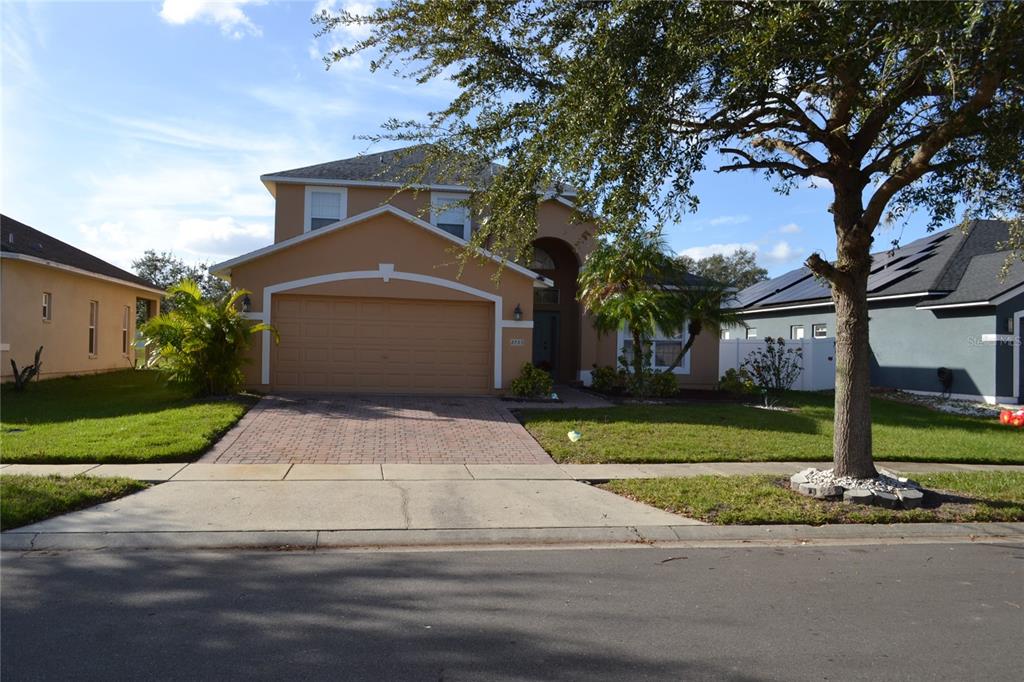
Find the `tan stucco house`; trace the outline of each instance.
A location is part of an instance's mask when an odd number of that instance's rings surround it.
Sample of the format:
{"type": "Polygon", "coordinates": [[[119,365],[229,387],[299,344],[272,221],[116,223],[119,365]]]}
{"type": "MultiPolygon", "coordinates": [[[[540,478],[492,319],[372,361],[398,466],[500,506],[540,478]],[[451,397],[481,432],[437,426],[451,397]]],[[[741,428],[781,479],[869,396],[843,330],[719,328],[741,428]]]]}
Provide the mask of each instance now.
{"type": "MultiPolygon", "coordinates": [[[[581,263],[595,247],[593,224],[573,222],[572,194],[554,194],[537,206],[539,227],[533,261],[526,267],[487,253],[468,263],[460,275],[454,252],[465,245],[476,225],[464,202],[470,198],[468,185],[438,176],[403,191],[403,177],[423,156],[414,149],[377,153],[261,176],[262,181],[276,201],[274,243],[210,268],[235,287],[249,290],[248,316],[271,323],[279,331],[280,343],[272,343],[268,332],[255,342],[247,381],[252,388],[277,391],[348,391],[488,394],[506,389],[527,361],[549,370],[558,383],[588,383],[594,365],[615,365],[623,334],[599,336],[577,301],[577,277],[581,263]]],[[[700,336],[677,373],[680,383],[701,388],[713,387],[718,375],[718,334],[700,336]]],[[[655,340],[655,358],[673,358],[683,339],[678,335],[655,340]]]]}
{"type": "Polygon", "coordinates": [[[21,367],[32,363],[35,351],[43,346],[41,379],[130,368],[135,360],[135,334],[137,301],[145,301],[148,310],[156,314],[162,292],[143,279],[7,216],[0,216],[0,379],[7,381],[12,378],[11,357],[21,367]]]}

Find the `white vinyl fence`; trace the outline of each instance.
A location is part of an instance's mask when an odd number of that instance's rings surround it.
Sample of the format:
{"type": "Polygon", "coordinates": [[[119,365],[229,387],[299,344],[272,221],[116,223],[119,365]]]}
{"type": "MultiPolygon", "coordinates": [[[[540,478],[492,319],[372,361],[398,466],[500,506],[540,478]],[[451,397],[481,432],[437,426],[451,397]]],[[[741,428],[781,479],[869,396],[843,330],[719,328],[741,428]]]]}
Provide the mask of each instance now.
{"type": "MultiPolygon", "coordinates": [[[[835,389],[835,342],[834,338],[814,339],[786,340],[786,348],[801,348],[803,352],[803,370],[793,387],[794,390],[817,391],[835,389]]],[[[719,376],[723,375],[729,368],[738,369],[750,353],[756,349],[765,348],[765,339],[732,339],[720,341],[719,376]]]]}

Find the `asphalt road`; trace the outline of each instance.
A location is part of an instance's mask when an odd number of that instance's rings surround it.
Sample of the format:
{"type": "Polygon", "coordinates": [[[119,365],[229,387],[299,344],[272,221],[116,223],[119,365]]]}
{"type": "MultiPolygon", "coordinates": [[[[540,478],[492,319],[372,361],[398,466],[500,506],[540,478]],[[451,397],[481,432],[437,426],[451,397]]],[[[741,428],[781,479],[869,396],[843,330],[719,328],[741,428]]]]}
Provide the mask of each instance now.
{"type": "Polygon", "coordinates": [[[719,549],[649,549],[373,553],[237,552],[3,554],[0,671],[5,682],[30,679],[330,679],[334,680],[583,679],[813,679],[817,680],[900,679],[1019,680],[1024,667],[1024,545],[933,545],[719,549]]]}

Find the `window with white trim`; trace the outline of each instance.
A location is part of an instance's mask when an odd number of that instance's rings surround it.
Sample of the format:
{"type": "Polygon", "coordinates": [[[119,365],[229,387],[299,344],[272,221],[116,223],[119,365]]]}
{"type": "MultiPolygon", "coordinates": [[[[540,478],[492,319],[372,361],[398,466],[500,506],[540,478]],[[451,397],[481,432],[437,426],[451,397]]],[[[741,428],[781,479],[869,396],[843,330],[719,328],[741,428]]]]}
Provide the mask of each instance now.
{"type": "Polygon", "coordinates": [[[748,327],[746,331],[746,339],[755,339],[758,335],[756,327],[748,327]]]}
{"type": "Polygon", "coordinates": [[[731,335],[730,331],[728,330],[723,329],[720,333],[720,338],[723,340],[729,340],[731,335]]]}
{"type": "Polygon", "coordinates": [[[49,292],[43,292],[42,309],[42,319],[45,321],[52,321],[52,294],[49,292]]]}
{"type": "Polygon", "coordinates": [[[431,223],[437,227],[459,238],[468,240],[470,235],[470,214],[469,207],[465,202],[469,199],[468,195],[432,192],[431,197],[431,223]]]}
{"type": "Polygon", "coordinates": [[[122,328],[121,332],[122,336],[122,354],[127,356],[129,348],[129,342],[130,320],[131,310],[129,306],[124,306],[123,309],[122,324],[122,328]]]}
{"type": "Polygon", "coordinates": [[[828,335],[827,326],[825,323],[812,324],[812,334],[813,338],[817,339],[822,338],[827,338],[828,335]]]}
{"type": "Polygon", "coordinates": [[[805,329],[804,325],[791,325],[790,330],[790,340],[799,340],[805,338],[805,329]]]}
{"type": "Polygon", "coordinates": [[[307,186],[305,194],[305,221],[304,230],[308,232],[337,222],[345,218],[347,214],[347,188],[331,187],[315,187],[307,186]]]}
{"type": "MultiPolygon", "coordinates": [[[[653,369],[666,369],[675,361],[685,342],[685,336],[682,329],[674,334],[658,329],[653,338],[644,341],[645,351],[651,351],[650,363],[653,369]]],[[[633,343],[627,325],[622,332],[623,338],[620,349],[620,354],[631,360],[633,351],[633,343]]],[[[681,361],[677,371],[688,372],[689,352],[681,361]]]]}
{"type": "Polygon", "coordinates": [[[88,354],[96,357],[98,349],[98,301],[90,301],[89,306],[88,348],[88,354]]]}

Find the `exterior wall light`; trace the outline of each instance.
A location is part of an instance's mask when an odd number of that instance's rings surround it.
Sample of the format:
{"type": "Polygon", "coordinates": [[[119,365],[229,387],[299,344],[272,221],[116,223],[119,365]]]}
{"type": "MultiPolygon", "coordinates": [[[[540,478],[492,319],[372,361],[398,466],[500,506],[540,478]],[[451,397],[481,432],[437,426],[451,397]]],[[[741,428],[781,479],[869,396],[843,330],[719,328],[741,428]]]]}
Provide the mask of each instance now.
{"type": "Polygon", "coordinates": [[[242,311],[246,313],[250,312],[251,306],[251,300],[249,295],[244,295],[241,302],[242,304],[242,311]]]}
{"type": "Polygon", "coordinates": [[[513,312],[513,317],[515,321],[522,321],[523,312],[518,302],[513,312]]]}

